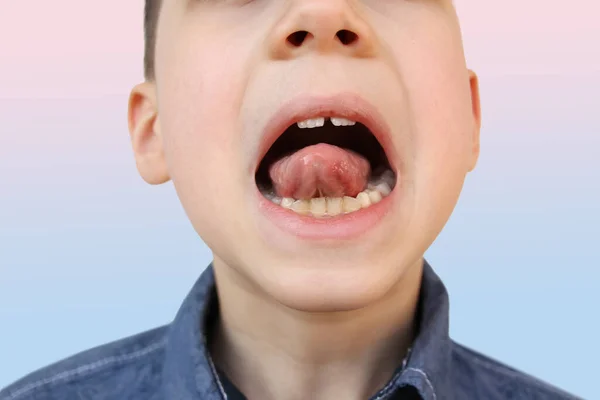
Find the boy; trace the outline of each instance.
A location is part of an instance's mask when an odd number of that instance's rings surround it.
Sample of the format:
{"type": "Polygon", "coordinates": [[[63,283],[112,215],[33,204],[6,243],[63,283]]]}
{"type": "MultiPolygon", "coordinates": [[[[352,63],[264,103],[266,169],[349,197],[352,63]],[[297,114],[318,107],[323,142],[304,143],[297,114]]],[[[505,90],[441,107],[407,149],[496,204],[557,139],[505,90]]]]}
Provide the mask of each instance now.
{"type": "Polygon", "coordinates": [[[33,374],[1,392],[0,400],[53,399],[278,399],[491,399],[570,399],[574,397],[454,343],[448,336],[448,299],[444,286],[422,257],[452,213],[467,173],[475,167],[479,151],[480,110],[477,77],[466,68],[457,18],[451,1],[261,0],[198,1],[146,0],[146,81],[133,89],[129,104],[129,126],[138,170],[145,181],[157,185],[171,180],[194,227],[214,253],[214,263],[201,275],[172,324],[79,354],[33,374]]]}

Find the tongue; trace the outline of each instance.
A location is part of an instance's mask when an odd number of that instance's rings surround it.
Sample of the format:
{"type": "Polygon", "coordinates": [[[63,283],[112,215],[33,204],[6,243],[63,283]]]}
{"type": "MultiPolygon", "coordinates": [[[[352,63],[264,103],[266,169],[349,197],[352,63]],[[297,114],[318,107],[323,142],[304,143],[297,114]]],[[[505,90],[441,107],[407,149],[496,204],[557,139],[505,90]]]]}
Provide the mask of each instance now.
{"type": "Polygon", "coordinates": [[[310,199],[314,197],[338,197],[349,196],[354,197],[365,188],[370,172],[370,165],[368,161],[357,153],[331,145],[322,143],[309,146],[279,160],[270,167],[269,173],[276,192],[278,196],[299,199],[310,199]]]}

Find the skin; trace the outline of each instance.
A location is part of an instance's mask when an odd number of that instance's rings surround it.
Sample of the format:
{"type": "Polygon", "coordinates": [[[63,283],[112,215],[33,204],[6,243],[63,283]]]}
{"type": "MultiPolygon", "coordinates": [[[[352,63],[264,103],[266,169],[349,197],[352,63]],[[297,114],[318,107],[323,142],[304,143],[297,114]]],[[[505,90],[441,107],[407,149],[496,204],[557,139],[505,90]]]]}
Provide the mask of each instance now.
{"type": "Polygon", "coordinates": [[[475,166],[479,153],[480,110],[477,76],[466,67],[458,19],[450,0],[309,0],[201,1],[165,0],[158,23],[155,78],[133,87],[129,104],[129,126],[137,167],[143,179],[152,185],[172,181],[183,206],[197,233],[212,250],[222,313],[210,348],[215,361],[250,399],[365,399],[377,392],[387,382],[405,354],[415,334],[413,327],[421,276],[423,255],[442,229],[454,209],[466,176],[475,166]],[[357,239],[321,242],[300,239],[276,228],[259,210],[253,177],[264,127],[280,105],[299,95],[334,95],[340,93],[358,94],[374,105],[390,127],[402,192],[394,198],[389,217],[357,239]],[[343,28],[356,33],[356,40],[348,46],[336,40],[336,33],[343,28]],[[297,30],[310,33],[301,46],[290,46],[286,38],[297,30]]]}

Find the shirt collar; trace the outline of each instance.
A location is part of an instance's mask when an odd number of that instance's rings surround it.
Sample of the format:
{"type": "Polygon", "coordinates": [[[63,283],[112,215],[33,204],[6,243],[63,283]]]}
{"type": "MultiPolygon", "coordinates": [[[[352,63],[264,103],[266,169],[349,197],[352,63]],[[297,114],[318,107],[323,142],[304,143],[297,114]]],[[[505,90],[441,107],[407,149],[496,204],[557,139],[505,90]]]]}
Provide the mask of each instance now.
{"type": "MultiPolygon", "coordinates": [[[[404,386],[414,386],[424,400],[450,400],[454,399],[451,382],[452,341],[449,336],[449,300],[447,291],[443,283],[426,260],[424,261],[419,303],[419,310],[417,336],[413,343],[412,349],[406,364],[389,383],[386,388],[390,394],[404,386]]],[[[387,397],[382,395],[381,400],[387,397]]]]}
{"type": "MultiPolygon", "coordinates": [[[[211,264],[202,274],[183,303],[175,319],[169,327],[167,338],[163,376],[163,388],[167,398],[196,398],[206,400],[226,399],[206,345],[207,324],[210,314],[216,307],[216,295],[214,273],[211,264]]],[[[441,280],[425,260],[420,293],[418,334],[413,344],[411,353],[404,366],[375,398],[380,400],[393,398],[394,393],[404,386],[415,387],[424,400],[453,400],[450,381],[452,343],[449,337],[449,304],[447,291],[441,280]]]]}
{"type": "Polygon", "coordinates": [[[163,375],[163,387],[167,399],[187,399],[220,400],[226,398],[218,378],[207,348],[208,320],[211,312],[216,308],[216,296],[214,272],[211,264],[206,269],[195,284],[183,303],[176,317],[168,328],[163,375]]]}

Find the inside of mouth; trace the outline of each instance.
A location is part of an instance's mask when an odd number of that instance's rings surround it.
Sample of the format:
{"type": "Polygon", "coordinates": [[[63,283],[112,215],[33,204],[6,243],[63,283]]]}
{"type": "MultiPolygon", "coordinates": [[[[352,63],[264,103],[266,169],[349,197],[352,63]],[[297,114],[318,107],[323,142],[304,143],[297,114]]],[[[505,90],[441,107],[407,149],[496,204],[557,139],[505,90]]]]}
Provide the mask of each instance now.
{"type": "MultiPolygon", "coordinates": [[[[385,182],[389,190],[382,189],[384,197],[395,187],[396,178],[383,148],[377,139],[366,126],[358,122],[350,126],[335,126],[328,117],[323,126],[305,129],[300,128],[297,124],[292,125],[281,135],[271,147],[261,162],[256,174],[256,185],[264,196],[276,202],[288,197],[298,201],[298,197],[277,192],[280,185],[274,185],[272,170],[273,165],[285,158],[298,153],[303,149],[312,148],[316,145],[321,144],[329,145],[352,154],[357,157],[368,162],[368,175],[359,188],[351,193],[342,193],[342,197],[346,196],[355,197],[358,192],[373,189],[378,185],[385,182]]],[[[326,195],[317,191],[309,198],[326,197],[326,195]]]]}

